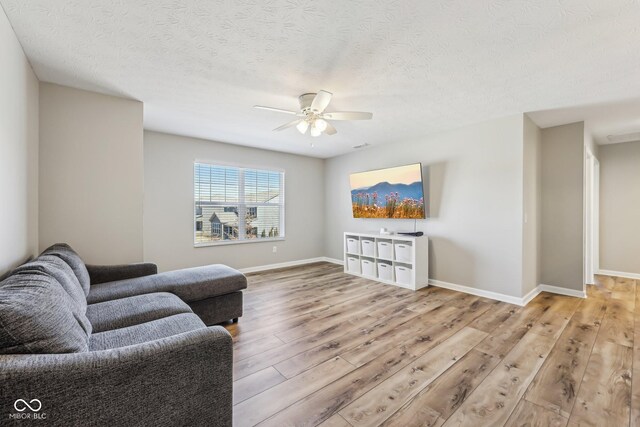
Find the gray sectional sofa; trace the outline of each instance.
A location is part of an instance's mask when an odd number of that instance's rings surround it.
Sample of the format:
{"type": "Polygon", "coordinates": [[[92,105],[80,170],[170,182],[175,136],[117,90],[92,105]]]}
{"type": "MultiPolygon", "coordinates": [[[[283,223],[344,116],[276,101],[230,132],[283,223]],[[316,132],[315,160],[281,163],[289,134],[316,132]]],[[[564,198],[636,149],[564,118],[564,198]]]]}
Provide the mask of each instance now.
{"type": "Polygon", "coordinates": [[[242,313],[242,291],[246,286],[246,279],[242,274],[226,266],[216,265],[158,274],[154,264],[139,264],[123,266],[87,266],[68,245],[58,244],[47,249],[37,258],[15,269],[0,284],[0,424],[24,424],[28,420],[38,420],[47,425],[82,426],[102,425],[207,426],[230,426],[232,421],[232,342],[229,333],[220,326],[206,326],[239,317],[242,313]]]}

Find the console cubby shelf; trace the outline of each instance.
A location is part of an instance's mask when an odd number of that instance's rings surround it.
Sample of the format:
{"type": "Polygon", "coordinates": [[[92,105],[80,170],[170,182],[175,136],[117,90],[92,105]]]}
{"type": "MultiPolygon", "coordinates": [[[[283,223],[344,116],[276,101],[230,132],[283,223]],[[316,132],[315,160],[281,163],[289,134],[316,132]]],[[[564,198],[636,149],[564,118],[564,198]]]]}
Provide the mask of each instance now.
{"type": "Polygon", "coordinates": [[[385,235],[369,233],[344,232],[344,269],[345,273],[378,281],[384,283],[415,290],[428,286],[428,239],[425,235],[420,237],[399,235],[385,235]]]}

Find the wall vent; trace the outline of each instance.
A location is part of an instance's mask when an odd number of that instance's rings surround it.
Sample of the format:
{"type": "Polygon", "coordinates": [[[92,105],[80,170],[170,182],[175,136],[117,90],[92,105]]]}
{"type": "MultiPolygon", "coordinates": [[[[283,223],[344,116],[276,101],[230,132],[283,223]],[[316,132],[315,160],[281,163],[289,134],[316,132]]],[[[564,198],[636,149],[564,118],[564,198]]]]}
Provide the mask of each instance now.
{"type": "Polygon", "coordinates": [[[360,149],[368,147],[371,144],[365,143],[364,144],[356,145],[358,146],[353,146],[354,149],[360,149]]]}
{"type": "Polygon", "coordinates": [[[607,136],[607,140],[611,143],[620,143],[629,142],[640,141],[640,132],[635,132],[633,133],[622,134],[616,135],[609,135],[607,136]]]}

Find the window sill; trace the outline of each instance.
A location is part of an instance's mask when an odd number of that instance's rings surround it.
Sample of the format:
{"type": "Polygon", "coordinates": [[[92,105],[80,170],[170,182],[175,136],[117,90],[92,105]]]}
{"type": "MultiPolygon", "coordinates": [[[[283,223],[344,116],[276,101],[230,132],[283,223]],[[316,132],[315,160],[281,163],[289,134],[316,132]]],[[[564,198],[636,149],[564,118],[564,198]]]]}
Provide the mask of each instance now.
{"type": "Polygon", "coordinates": [[[258,239],[236,240],[227,240],[215,242],[203,243],[194,243],[194,248],[198,248],[216,246],[222,246],[239,244],[262,243],[278,241],[284,241],[286,237],[279,237],[277,238],[262,238],[258,239]]]}

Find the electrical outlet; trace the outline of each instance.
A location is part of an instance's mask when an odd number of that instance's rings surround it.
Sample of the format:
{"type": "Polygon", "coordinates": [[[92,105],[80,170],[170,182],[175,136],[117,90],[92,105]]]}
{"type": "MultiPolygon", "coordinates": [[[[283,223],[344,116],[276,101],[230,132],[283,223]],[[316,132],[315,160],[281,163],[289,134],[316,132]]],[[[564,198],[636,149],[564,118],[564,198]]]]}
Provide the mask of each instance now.
{"type": "Polygon", "coordinates": [[[277,253],[277,246],[273,246],[272,252],[275,253],[277,253]]]}

